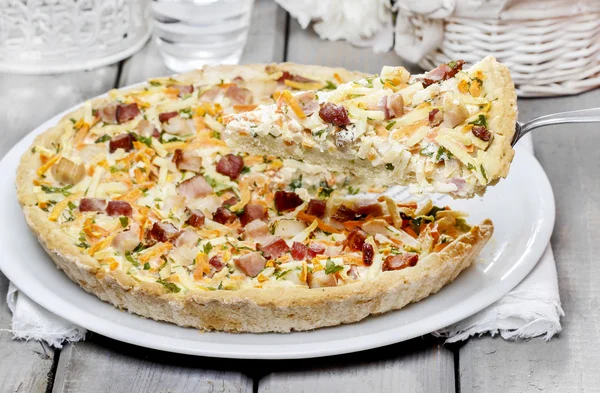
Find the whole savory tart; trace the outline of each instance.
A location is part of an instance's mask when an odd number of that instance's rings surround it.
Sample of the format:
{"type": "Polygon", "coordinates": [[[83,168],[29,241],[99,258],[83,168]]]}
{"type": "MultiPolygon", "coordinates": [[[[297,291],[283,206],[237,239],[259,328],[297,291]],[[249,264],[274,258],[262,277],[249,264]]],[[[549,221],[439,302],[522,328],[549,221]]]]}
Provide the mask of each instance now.
{"type": "Polygon", "coordinates": [[[222,138],[224,116],[254,109],[258,104],[269,104],[298,91],[316,91],[322,95],[349,81],[360,80],[364,75],[339,69],[289,64],[260,65],[211,67],[174,77],[154,79],[132,90],[112,90],[106,97],[95,99],[63,118],[57,126],[40,135],[22,159],[17,176],[18,197],[29,225],[58,267],[85,290],[116,306],[146,317],[192,327],[237,332],[287,332],[348,323],[405,306],[436,292],[468,267],[493,233],[491,221],[469,226],[463,213],[430,203],[397,202],[386,196],[357,197],[353,178],[296,160],[231,152],[222,138]]]}
{"type": "Polygon", "coordinates": [[[279,156],[300,159],[332,169],[356,174],[363,182],[384,185],[409,185],[418,191],[448,193],[456,197],[471,197],[484,192],[486,186],[507,175],[514,152],[511,146],[517,115],[515,90],[508,69],[489,56],[467,70],[462,70],[463,61],[455,61],[442,65],[425,74],[412,76],[402,67],[384,67],[381,74],[347,82],[330,91],[284,92],[276,104],[261,107],[251,112],[227,116],[226,140],[236,149],[247,151],[266,151],[279,156]]]}

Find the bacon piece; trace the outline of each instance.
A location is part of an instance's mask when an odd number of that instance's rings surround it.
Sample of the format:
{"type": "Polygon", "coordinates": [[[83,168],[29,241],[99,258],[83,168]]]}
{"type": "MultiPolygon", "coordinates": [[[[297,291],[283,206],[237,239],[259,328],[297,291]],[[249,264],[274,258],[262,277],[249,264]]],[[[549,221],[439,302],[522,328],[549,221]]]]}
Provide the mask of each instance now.
{"type": "Polygon", "coordinates": [[[260,243],[267,243],[272,237],[270,233],[268,225],[263,221],[257,219],[247,224],[244,229],[244,234],[246,239],[250,238],[256,240],[260,243]]]}
{"type": "Polygon", "coordinates": [[[363,215],[377,217],[383,215],[383,209],[380,203],[375,200],[369,199],[359,200],[354,202],[354,209],[359,215],[363,215]]]}
{"type": "Polygon", "coordinates": [[[66,158],[62,157],[59,161],[52,166],[52,175],[54,179],[61,183],[73,185],[78,183],[84,178],[85,174],[85,166],[82,164],[76,164],[72,161],[66,158]]]}
{"type": "Polygon", "coordinates": [[[355,264],[351,265],[349,271],[348,269],[347,275],[350,279],[355,280],[359,280],[360,278],[360,274],[359,274],[357,265],[353,265],[355,264]]]}
{"type": "Polygon", "coordinates": [[[159,114],[159,121],[162,123],[169,121],[172,118],[178,116],[179,113],[177,111],[173,111],[171,112],[167,112],[159,114]]]}
{"type": "Polygon", "coordinates": [[[309,248],[305,245],[302,243],[298,242],[294,242],[291,249],[291,255],[294,260],[305,260],[307,257],[309,248]]]}
{"type": "Polygon", "coordinates": [[[105,123],[112,124],[116,124],[117,122],[117,110],[118,104],[107,104],[98,109],[98,115],[103,122],[105,123]]]}
{"type": "Polygon", "coordinates": [[[251,222],[255,220],[266,220],[268,217],[267,209],[263,205],[255,203],[248,203],[244,208],[244,210],[240,217],[240,222],[244,227],[251,222]]]}
{"type": "Polygon", "coordinates": [[[178,90],[178,96],[181,97],[187,94],[189,94],[193,93],[194,89],[194,86],[192,85],[171,85],[170,87],[178,90]]]}
{"type": "Polygon", "coordinates": [[[211,187],[202,175],[197,175],[179,184],[176,188],[177,193],[186,197],[190,199],[196,199],[211,194],[213,191],[212,187],[211,187]]]}
{"type": "Polygon", "coordinates": [[[146,237],[148,240],[152,240],[156,242],[174,242],[180,234],[176,227],[170,223],[166,222],[155,222],[150,230],[146,232],[146,237]]]}
{"type": "Polygon", "coordinates": [[[471,131],[475,136],[483,141],[487,141],[486,142],[490,140],[492,135],[490,132],[485,126],[481,125],[474,125],[471,131]]]}
{"type": "Polygon", "coordinates": [[[262,251],[265,258],[270,259],[275,259],[287,253],[290,249],[286,242],[281,238],[276,238],[266,245],[258,244],[257,249],[258,251],[262,251]]]}
{"type": "Polygon", "coordinates": [[[219,207],[213,214],[213,221],[217,222],[224,225],[230,223],[234,222],[237,216],[228,209],[223,207],[219,207]]]}
{"type": "Polygon", "coordinates": [[[253,95],[251,91],[245,88],[242,88],[236,85],[230,85],[227,89],[224,96],[228,98],[236,104],[241,105],[247,105],[252,103],[253,99],[253,95]]]}
{"type": "Polygon", "coordinates": [[[321,245],[323,244],[312,242],[308,247],[308,255],[312,258],[316,257],[318,255],[324,254],[326,250],[325,246],[321,245]]]}
{"type": "Polygon", "coordinates": [[[354,228],[347,236],[344,247],[352,251],[362,251],[368,234],[361,229],[359,228],[354,228]]]}
{"type": "Polygon", "coordinates": [[[366,266],[370,266],[372,264],[374,255],[374,249],[372,245],[368,243],[365,242],[362,247],[362,251],[363,255],[362,260],[363,258],[363,262],[366,266]]]}
{"type": "Polygon", "coordinates": [[[184,151],[180,149],[176,149],[173,156],[172,160],[180,171],[190,171],[198,173],[202,171],[202,158],[197,151],[184,151]]]}
{"type": "Polygon", "coordinates": [[[432,127],[436,127],[440,125],[443,121],[444,117],[442,112],[437,108],[435,108],[430,111],[428,116],[429,126],[432,127]]]}
{"type": "Polygon", "coordinates": [[[307,208],[305,212],[310,215],[317,216],[315,217],[321,218],[324,216],[326,208],[326,202],[321,200],[315,199],[311,199],[308,204],[307,208]]]}
{"type": "Polygon", "coordinates": [[[225,265],[222,261],[220,256],[216,255],[212,257],[211,257],[208,262],[211,267],[215,269],[216,273],[217,272],[221,271],[224,267],[225,265]]]}
{"type": "Polygon", "coordinates": [[[124,201],[109,201],[106,209],[106,213],[110,216],[127,216],[132,217],[132,207],[128,202],[124,201]]]}
{"type": "Polygon", "coordinates": [[[97,198],[82,198],[79,204],[79,212],[88,212],[92,211],[97,212],[104,212],[107,205],[106,200],[97,198]]]}
{"type": "Polygon", "coordinates": [[[442,64],[430,71],[425,74],[422,81],[424,87],[427,87],[435,83],[443,81],[451,78],[455,76],[462,68],[465,62],[462,60],[458,60],[447,64],[442,64]]]}
{"type": "Polygon", "coordinates": [[[121,252],[131,251],[137,247],[140,243],[139,239],[140,229],[138,225],[132,222],[128,230],[118,233],[113,239],[111,245],[116,251],[121,252]]]}
{"type": "Polygon", "coordinates": [[[228,200],[223,201],[221,206],[224,207],[228,208],[234,205],[239,202],[239,198],[235,197],[237,196],[233,196],[227,199],[228,200]]]}
{"type": "Polygon", "coordinates": [[[327,274],[323,271],[325,270],[321,270],[316,272],[308,274],[307,281],[309,288],[332,287],[337,286],[337,274],[327,274]]]}
{"type": "Polygon", "coordinates": [[[337,209],[332,216],[332,219],[342,222],[350,221],[354,220],[361,215],[356,211],[342,204],[337,209]]]}
{"type": "Polygon", "coordinates": [[[146,138],[151,137],[159,138],[161,136],[160,135],[158,131],[154,125],[147,120],[142,118],[136,127],[137,134],[141,136],[146,138]]]}
{"type": "Polygon", "coordinates": [[[253,277],[257,276],[265,267],[266,261],[264,257],[258,252],[250,252],[252,253],[245,254],[234,260],[235,266],[248,276],[253,277]]]}
{"type": "Polygon", "coordinates": [[[128,152],[134,148],[133,143],[135,139],[131,133],[125,133],[127,134],[122,134],[115,137],[110,140],[109,145],[109,152],[114,153],[117,149],[121,148],[128,152]]]}
{"type": "Polygon", "coordinates": [[[296,193],[292,192],[288,192],[280,190],[275,193],[274,198],[275,207],[279,212],[284,211],[292,210],[303,203],[303,201],[296,193]]]}
{"type": "Polygon", "coordinates": [[[405,268],[414,266],[418,263],[419,255],[415,253],[402,253],[404,254],[392,255],[388,256],[383,263],[382,267],[382,271],[400,270],[405,268]]]}
{"type": "Polygon", "coordinates": [[[233,180],[237,179],[242,171],[244,166],[243,158],[233,154],[227,154],[220,159],[216,166],[216,171],[219,173],[229,177],[233,180]]]}
{"type": "Polygon", "coordinates": [[[136,103],[132,103],[125,105],[120,105],[117,107],[116,114],[117,122],[120,124],[129,121],[133,119],[140,114],[139,108],[136,103]]]}
{"type": "Polygon", "coordinates": [[[322,105],[319,111],[319,115],[322,120],[327,123],[333,124],[339,127],[345,126],[350,124],[347,110],[341,105],[337,105],[328,102],[322,105]]]}
{"type": "Polygon", "coordinates": [[[189,209],[190,217],[186,220],[186,224],[196,228],[201,228],[205,223],[205,217],[203,213],[199,210],[197,209],[189,209]]]}

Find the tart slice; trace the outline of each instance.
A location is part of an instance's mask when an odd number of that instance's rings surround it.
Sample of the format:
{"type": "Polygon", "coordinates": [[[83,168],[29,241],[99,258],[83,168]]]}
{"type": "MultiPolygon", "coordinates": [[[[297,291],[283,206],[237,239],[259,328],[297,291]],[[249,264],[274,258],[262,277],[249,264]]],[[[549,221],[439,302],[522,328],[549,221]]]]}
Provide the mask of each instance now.
{"type": "Polygon", "coordinates": [[[486,187],[507,175],[514,152],[511,146],[517,114],[515,90],[508,69],[490,56],[464,71],[462,61],[454,61],[421,75],[411,75],[403,67],[384,67],[381,74],[346,83],[331,91],[308,91],[297,93],[283,91],[274,105],[260,106],[253,111],[225,117],[225,138],[234,149],[256,153],[267,153],[283,157],[298,159],[336,171],[350,172],[358,176],[363,183],[382,185],[409,185],[414,191],[447,193],[457,197],[464,198],[483,193],[486,187]]]}

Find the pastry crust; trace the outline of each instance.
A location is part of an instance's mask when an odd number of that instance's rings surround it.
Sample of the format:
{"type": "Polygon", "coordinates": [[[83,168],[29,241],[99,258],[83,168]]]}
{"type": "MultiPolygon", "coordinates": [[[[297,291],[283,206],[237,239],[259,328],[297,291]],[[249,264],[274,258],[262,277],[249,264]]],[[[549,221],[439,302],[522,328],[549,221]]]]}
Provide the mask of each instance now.
{"type": "MultiPolygon", "coordinates": [[[[186,292],[172,293],[159,283],[139,281],[119,269],[112,271],[104,269],[96,259],[81,250],[63,230],[58,222],[49,221],[48,214],[36,206],[33,183],[41,163],[39,156],[31,149],[23,155],[18,171],[16,184],[18,197],[28,225],[57,266],[85,290],[117,307],[148,318],[201,329],[234,332],[286,332],[307,330],[359,321],[370,315],[379,314],[401,308],[410,303],[418,301],[438,291],[457,277],[459,273],[471,265],[493,233],[492,221],[486,220],[455,239],[441,251],[432,253],[420,260],[416,266],[396,271],[386,271],[373,278],[341,286],[324,288],[275,287],[257,288],[244,288],[233,291],[190,290],[186,292]]],[[[204,70],[180,76],[178,80],[211,81],[229,77],[264,73],[264,65],[208,67],[204,70]]],[[[58,125],[37,137],[33,145],[50,149],[59,142],[64,131],[63,124],[74,116],[80,117],[85,109],[81,108],[65,117],[58,125]]],[[[283,64],[281,68],[306,75],[331,74],[331,70],[324,67],[283,64]]],[[[357,78],[360,74],[339,69],[335,71],[346,79],[357,78]]],[[[106,98],[94,99],[94,104],[109,102],[106,98]]]]}

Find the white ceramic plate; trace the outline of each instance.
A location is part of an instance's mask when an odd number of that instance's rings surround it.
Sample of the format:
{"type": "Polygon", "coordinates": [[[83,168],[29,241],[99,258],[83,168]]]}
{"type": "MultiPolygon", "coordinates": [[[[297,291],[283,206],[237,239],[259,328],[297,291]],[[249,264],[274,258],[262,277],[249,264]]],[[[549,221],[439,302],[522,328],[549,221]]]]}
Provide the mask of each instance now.
{"type": "Polygon", "coordinates": [[[441,203],[470,212],[470,222],[476,223],[487,217],[493,219],[496,229],[494,236],[481,254],[479,263],[465,271],[452,283],[436,294],[401,310],[370,318],[354,324],[288,334],[233,334],[213,332],[203,333],[197,330],[154,321],[121,311],[85,292],[56,267],[29,231],[16,198],[14,183],[16,170],[21,155],[31,144],[35,136],[57,123],[63,113],[47,121],[18,143],[0,163],[0,204],[2,211],[0,222],[0,269],[23,293],[48,310],[92,331],[122,341],[146,347],[174,352],[215,357],[277,359],[318,357],[364,350],[402,341],[437,330],[467,317],[491,304],[517,285],[536,264],[547,245],[553,228],[555,212],[553,193],[545,173],[535,158],[523,148],[519,148],[508,178],[489,190],[483,199],[460,201],[445,199],[441,203]]]}

